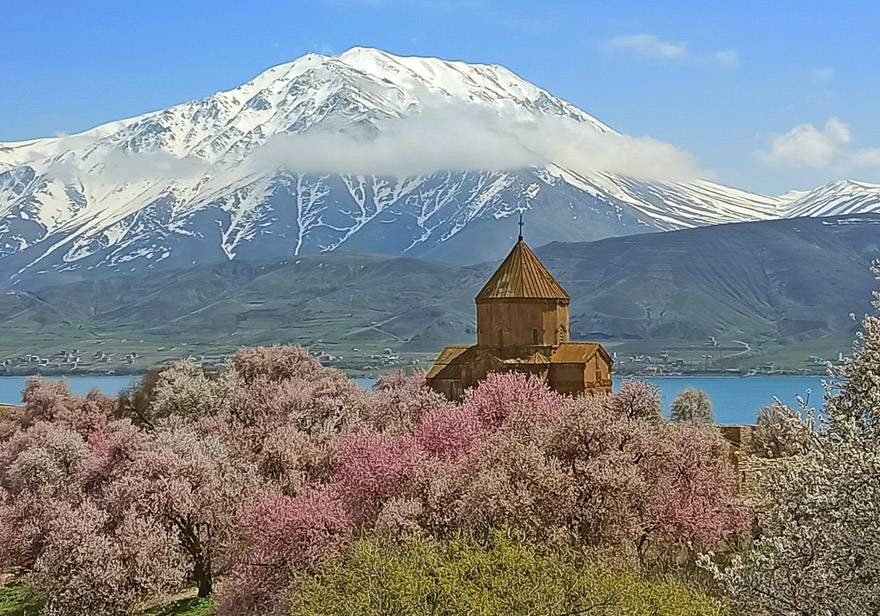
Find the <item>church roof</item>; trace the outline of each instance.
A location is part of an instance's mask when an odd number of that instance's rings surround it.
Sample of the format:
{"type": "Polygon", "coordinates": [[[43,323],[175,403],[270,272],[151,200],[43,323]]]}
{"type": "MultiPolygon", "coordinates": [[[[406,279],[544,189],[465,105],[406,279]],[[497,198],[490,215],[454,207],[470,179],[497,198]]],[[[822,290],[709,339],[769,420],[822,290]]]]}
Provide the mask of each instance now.
{"type": "Polygon", "coordinates": [[[428,380],[439,379],[462,379],[464,368],[482,363],[495,371],[517,367],[537,367],[555,364],[585,364],[598,352],[610,367],[614,361],[599,343],[566,343],[553,347],[537,347],[529,348],[526,354],[508,356],[491,347],[469,346],[448,346],[443,350],[432,368],[426,376],[428,380]]]}
{"type": "Polygon", "coordinates": [[[476,297],[477,301],[493,299],[547,299],[570,300],[569,296],[520,237],[516,244],[504,261],[476,297]]]}
{"type": "Polygon", "coordinates": [[[561,344],[555,348],[550,359],[550,363],[583,363],[589,360],[593,354],[598,353],[610,364],[613,364],[613,360],[601,344],[596,343],[574,342],[570,342],[561,344]]]}

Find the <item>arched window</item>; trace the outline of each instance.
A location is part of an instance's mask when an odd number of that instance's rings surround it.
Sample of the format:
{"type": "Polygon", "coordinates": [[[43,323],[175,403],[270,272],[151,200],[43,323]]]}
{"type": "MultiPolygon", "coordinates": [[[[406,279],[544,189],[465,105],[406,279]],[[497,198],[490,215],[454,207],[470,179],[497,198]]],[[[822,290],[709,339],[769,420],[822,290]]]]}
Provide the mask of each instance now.
{"type": "Polygon", "coordinates": [[[537,328],[533,328],[532,331],[532,344],[537,346],[540,342],[539,334],[539,330],[537,328]]]}

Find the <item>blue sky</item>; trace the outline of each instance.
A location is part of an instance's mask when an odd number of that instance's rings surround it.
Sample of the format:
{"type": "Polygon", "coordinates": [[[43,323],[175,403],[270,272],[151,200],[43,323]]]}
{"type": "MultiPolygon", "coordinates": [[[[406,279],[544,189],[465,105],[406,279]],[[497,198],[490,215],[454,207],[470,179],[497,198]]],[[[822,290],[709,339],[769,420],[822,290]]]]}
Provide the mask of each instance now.
{"type": "Polygon", "coordinates": [[[292,2],[156,0],[148,2],[83,0],[76,2],[3,2],[0,24],[0,140],[7,141],[80,131],[101,123],[176,104],[238,85],[266,68],[311,52],[335,54],[355,45],[377,47],[393,53],[502,64],[532,82],[573,103],[621,132],[663,140],[687,151],[720,182],[772,194],[844,177],[880,182],[880,37],[880,6],[875,2],[750,2],[604,2],[455,0],[333,0],[292,2]]]}

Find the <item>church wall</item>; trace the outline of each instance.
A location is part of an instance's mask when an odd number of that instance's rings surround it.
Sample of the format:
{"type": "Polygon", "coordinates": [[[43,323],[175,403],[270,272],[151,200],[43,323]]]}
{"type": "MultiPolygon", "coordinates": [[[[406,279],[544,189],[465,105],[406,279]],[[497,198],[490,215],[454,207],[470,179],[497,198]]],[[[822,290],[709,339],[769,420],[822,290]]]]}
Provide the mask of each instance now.
{"type": "Polygon", "coordinates": [[[569,305],[557,301],[556,314],[556,335],[555,344],[561,344],[570,342],[569,319],[569,305]]]}
{"type": "Polygon", "coordinates": [[[478,344],[482,346],[508,347],[537,345],[544,346],[553,346],[569,340],[568,323],[568,307],[557,300],[511,300],[492,300],[477,304],[478,344]]]}
{"type": "Polygon", "coordinates": [[[584,368],[585,381],[588,393],[611,393],[612,389],[612,385],[611,366],[603,356],[597,353],[591,357],[589,361],[584,368]]]}
{"type": "Polygon", "coordinates": [[[435,391],[441,394],[449,400],[460,400],[463,396],[464,387],[462,381],[457,379],[432,379],[428,385],[435,391]]]}
{"type": "Polygon", "coordinates": [[[584,392],[584,371],[583,364],[552,364],[550,370],[548,382],[551,388],[559,393],[563,394],[578,395],[584,392]]]}

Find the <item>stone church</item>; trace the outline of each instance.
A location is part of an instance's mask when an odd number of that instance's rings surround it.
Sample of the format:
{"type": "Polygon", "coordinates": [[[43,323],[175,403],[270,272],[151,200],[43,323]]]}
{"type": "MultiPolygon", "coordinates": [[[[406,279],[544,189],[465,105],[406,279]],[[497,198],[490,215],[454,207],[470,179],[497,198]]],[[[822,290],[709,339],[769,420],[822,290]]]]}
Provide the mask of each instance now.
{"type": "Polygon", "coordinates": [[[441,353],[427,376],[427,385],[450,399],[459,400],[466,389],[474,386],[491,372],[516,371],[540,376],[557,392],[570,395],[611,393],[613,360],[600,344],[570,341],[569,314],[570,297],[539,260],[520,235],[513,249],[476,297],[477,315],[477,344],[470,346],[448,346],[441,353]]]}

